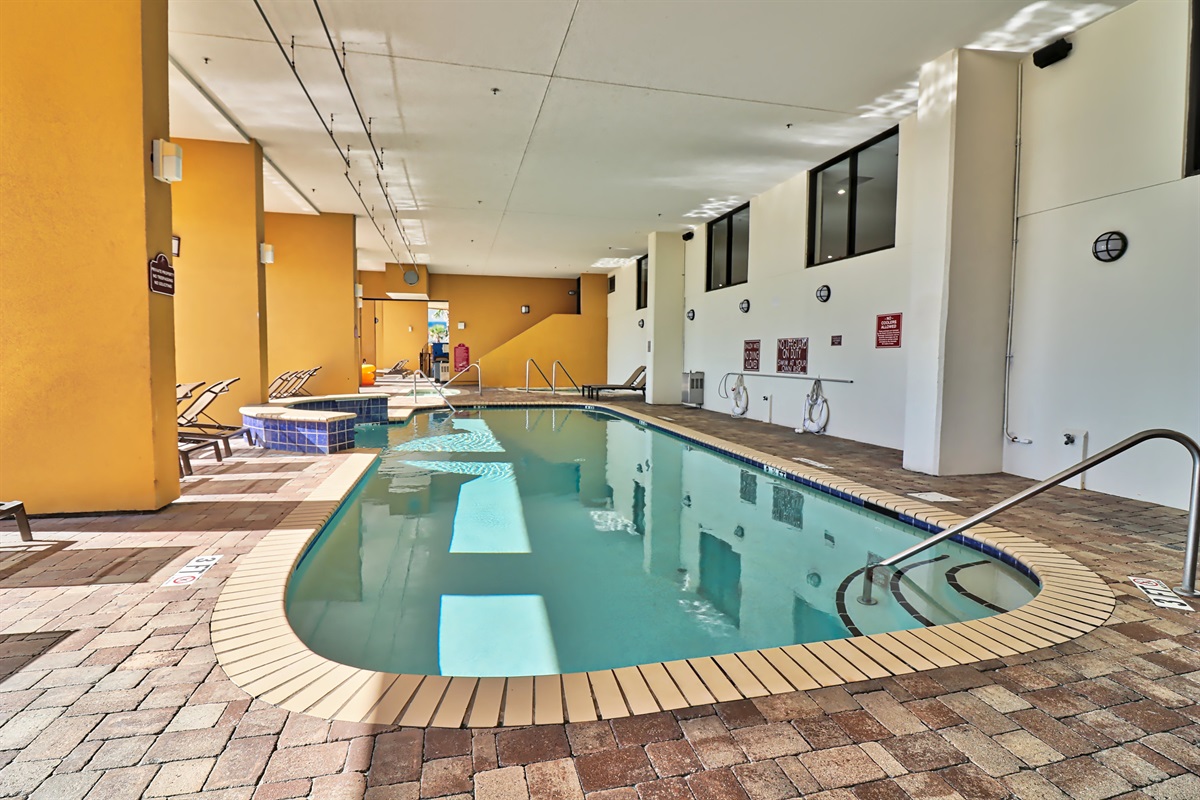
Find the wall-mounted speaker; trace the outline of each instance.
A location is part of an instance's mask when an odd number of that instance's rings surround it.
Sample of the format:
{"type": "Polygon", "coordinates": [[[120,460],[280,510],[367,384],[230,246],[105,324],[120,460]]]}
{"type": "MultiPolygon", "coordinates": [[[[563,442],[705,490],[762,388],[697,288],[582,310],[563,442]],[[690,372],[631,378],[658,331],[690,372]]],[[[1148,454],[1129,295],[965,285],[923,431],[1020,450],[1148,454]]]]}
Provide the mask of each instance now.
{"type": "Polygon", "coordinates": [[[682,234],[683,241],[691,241],[694,237],[694,231],[690,230],[682,234]]]}
{"type": "Polygon", "coordinates": [[[1044,68],[1065,59],[1072,49],[1073,45],[1064,38],[1060,38],[1033,53],[1033,62],[1036,67],[1040,68],[1044,68]]]}

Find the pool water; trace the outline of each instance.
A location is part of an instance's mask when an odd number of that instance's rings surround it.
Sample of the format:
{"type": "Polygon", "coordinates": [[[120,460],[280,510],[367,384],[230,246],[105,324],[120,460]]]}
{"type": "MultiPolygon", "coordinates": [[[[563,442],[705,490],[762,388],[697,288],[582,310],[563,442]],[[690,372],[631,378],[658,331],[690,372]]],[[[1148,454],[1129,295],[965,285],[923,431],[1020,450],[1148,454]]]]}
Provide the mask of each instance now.
{"type": "Polygon", "coordinates": [[[580,672],[831,639],[979,618],[1017,607],[1035,596],[1038,587],[1025,575],[966,546],[947,541],[913,559],[895,579],[884,569],[875,607],[854,602],[868,558],[886,558],[929,533],[626,419],[593,410],[538,408],[416,413],[407,425],[359,426],[357,445],[383,449],[382,456],[311,546],[288,586],[287,615],[298,635],[314,651],[342,663],[385,672],[466,676],[512,676],[580,672]]]}

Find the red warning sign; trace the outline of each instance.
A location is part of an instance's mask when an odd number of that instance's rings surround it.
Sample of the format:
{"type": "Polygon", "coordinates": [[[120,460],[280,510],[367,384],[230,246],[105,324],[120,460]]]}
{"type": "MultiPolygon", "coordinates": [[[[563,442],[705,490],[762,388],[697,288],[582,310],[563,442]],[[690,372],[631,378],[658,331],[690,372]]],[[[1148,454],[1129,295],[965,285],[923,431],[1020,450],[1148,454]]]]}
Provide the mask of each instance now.
{"type": "Polygon", "coordinates": [[[808,337],[794,338],[779,339],[777,343],[777,365],[776,369],[777,373],[808,374],[808,348],[809,342],[808,337]]]}
{"type": "Polygon", "coordinates": [[[744,340],[743,359],[743,371],[760,371],[761,349],[761,340],[744,340]]]}
{"type": "Polygon", "coordinates": [[[876,328],[876,348],[900,348],[902,335],[902,313],[877,315],[876,328]]]}
{"type": "Polygon", "coordinates": [[[469,352],[469,347],[463,343],[459,343],[453,349],[454,371],[457,373],[467,369],[470,363],[469,352]]]}

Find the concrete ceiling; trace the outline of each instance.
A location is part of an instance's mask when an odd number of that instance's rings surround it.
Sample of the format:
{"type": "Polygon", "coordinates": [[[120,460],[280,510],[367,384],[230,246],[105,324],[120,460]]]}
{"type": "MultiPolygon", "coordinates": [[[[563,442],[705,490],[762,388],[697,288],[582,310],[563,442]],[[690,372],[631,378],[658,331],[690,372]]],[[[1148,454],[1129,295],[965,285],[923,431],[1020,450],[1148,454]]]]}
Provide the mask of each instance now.
{"type": "Polygon", "coordinates": [[[357,213],[361,265],[373,269],[395,259],[428,263],[433,272],[566,277],[613,268],[613,261],[644,253],[648,232],[692,227],[890,127],[915,109],[919,65],[959,46],[1024,53],[1129,3],[1007,0],[740,0],[607,2],[599,0],[413,0],[389,3],[318,0],[338,54],[330,47],[316,5],[308,0],[258,0],[286,55],[252,0],[170,0],[171,135],[232,141],[257,138],[267,158],[267,211],[357,213]],[[382,156],[379,168],[338,65],[344,46],[347,78],[382,156]],[[295,69],[312,98],[310,103],[290,66],[294,41],[295,69]]]}

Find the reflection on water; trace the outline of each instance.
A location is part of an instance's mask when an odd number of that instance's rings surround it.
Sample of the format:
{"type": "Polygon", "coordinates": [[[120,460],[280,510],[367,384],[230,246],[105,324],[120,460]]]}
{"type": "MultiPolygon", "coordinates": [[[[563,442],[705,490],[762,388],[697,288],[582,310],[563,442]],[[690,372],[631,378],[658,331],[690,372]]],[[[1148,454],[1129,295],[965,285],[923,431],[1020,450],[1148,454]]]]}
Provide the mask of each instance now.
{"type": "Polygon", "coordinates": [[[344,663],[391,672],[483,676],[585,671],[844,637],[854,628],[868,633],[984,616],[1026,602],[1035,589],[1024,577],[956,544],[930,550],[929,563],[913,564],[874,608],[837,602],[837,590],[871,553],[893,553],[917,540],[919,533],[905,525],[598,411],[497,409],[458,415],[419,414],[406,426],[363,426],[358,431],[359,446],[384,448],[382,459],[304,558],[289,588],[288,615],[299,636],[314,650],[344,663]],[[770,492],[770,503],[758,504],[760,490],[770,492]]]}

